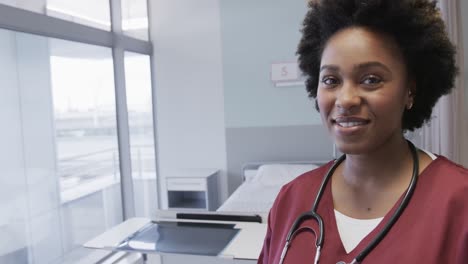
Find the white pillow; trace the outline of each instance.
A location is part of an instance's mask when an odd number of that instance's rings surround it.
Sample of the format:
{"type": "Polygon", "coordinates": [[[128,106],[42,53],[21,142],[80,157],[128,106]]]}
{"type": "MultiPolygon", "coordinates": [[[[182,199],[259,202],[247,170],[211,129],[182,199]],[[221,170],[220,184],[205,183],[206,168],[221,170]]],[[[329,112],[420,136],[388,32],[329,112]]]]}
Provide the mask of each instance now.
{"type": "Polygon", "coordinates": [[[244,170],[245,183],[246,182],[250,182],[254,179],[257,174],[258,169],[246,169],[248,170],[244,170]]]}
{"type": "Polygon", "coordinates": [[[291,181],[302,174],[318,167],[317,165],[311,164],[266,164],[260,166],[257,173],[256,177],[252,181],[268,186],[281,186],[291,181]]]}

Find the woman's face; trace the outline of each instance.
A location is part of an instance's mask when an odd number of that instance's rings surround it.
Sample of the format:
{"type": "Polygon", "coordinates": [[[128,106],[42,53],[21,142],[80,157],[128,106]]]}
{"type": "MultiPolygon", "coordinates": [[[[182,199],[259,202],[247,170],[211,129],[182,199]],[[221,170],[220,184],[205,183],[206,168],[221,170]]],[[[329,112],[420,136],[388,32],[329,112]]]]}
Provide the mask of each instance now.
{"type": "Polygon", "coordinates": [[[355,27],[342,30],[338,32],[330,38],[326,45],[322,55],[317,96],[317,101],[322,120],[340,151],[347,154],[362,154],[369,153],[387,144],[397,143],[402,137],[402,116],[406,106],[412,103],[405,65],[401,53],[394,40],[383,34],[373,32],[363,28],[355,27]]]}

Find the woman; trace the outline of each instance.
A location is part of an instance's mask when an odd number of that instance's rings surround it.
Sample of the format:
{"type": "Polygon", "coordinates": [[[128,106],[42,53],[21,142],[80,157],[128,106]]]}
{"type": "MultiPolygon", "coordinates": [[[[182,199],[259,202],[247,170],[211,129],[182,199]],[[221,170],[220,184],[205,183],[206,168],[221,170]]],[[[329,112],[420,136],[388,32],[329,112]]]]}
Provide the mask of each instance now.
{"type": "Polygon", "coordinates": [[[448,39],[439,13],[434,3],[424,0],[323,0],[310,3],[310,9],[304,21],[303,35],[298,50],[300,67],[307,77],[306,87],[310,97],[316,98],[316,107],[338,149],[345,154],[343,158],[301,176],[283,187],[270,211],[267,234],[258,263],[378,263],[468,263],[468,170],[442,157],[417,149],[403,137],[404,131],[417,129],[430,118],[432,109],[437,100],[453,87],[456,70],[454,57],[455,49],[448,39]],[[316,214],[307,213],[293,226],[297,218],[305,212],[310,212],[313,207],[316,214]],[[323,224],[322,233],[319,223],[323,224]]]}

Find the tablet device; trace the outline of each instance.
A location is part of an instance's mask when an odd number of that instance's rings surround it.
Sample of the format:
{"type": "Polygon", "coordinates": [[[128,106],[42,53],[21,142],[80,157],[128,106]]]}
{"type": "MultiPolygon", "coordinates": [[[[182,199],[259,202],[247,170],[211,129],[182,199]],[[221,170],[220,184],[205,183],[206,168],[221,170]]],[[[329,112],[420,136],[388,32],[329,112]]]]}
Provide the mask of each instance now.
{"type": "Polygon", "coordinates": [[[237,234],[240,229],[234,228],[235,224],[207,223],[181,222],[174,222],[154,221],[149,223],[120,243],[116,249],[126,251],[137,251],[141,253],[163,253],[186,254],[213,256],[218,256],[237,234]]]}

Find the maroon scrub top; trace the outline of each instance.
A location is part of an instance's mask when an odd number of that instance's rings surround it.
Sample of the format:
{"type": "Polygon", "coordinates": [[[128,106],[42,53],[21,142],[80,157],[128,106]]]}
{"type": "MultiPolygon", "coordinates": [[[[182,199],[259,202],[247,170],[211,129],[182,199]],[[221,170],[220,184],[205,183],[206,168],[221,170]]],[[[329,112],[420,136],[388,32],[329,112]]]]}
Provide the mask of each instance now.
{"type": "MultiPolygon", "coordinates": [[[[426,167],[419,177],[415,191],[408,205],[398,220],[381,242],[367,256],[362,263],[396,264],[412,264],[416,263],[433,264],[468,264],[468,170],[450,161],[444,157],[439,156],[426,167]]],[[[286,237],[295,219],[302,213],[311,209],[322,179],[333,162],[323,166],[300,176],[283,187],[277,197],[270,212],[268,220],[268,228],[262,251],[259,257],[258,263],[269,264],[278,264],[286,237]]],[[[402,197],[387,214],[377,227],[370,233],[351,252],[346,253],[337,229],[331,190],[331,185],[329,181],[318,206],[317,212],[323,217],[325,231],[324,242],[319,263],[332,264],[342,261],[349,263],[360,253],[387,223],[401,201],[402,197]]],[[[315,246],[315,238],[312,232],[305,231],[297,234],[293,240],[284,261],[285,264],[313,263],[316,251],[315,246]]],[[[318,232],[318,228],[315,220],[307,220],[301,226],[307,226],[318,232]]]]}

